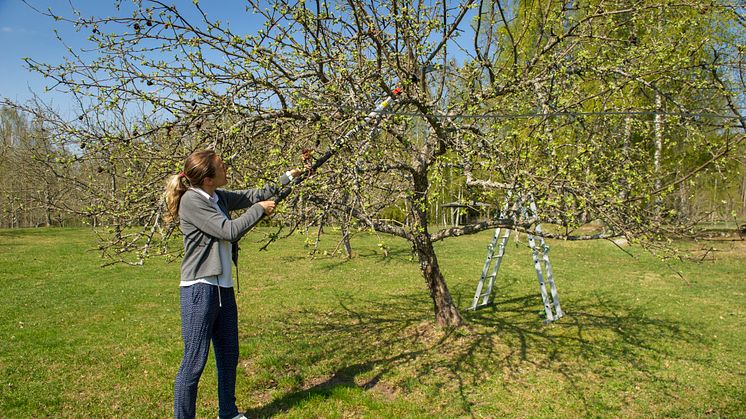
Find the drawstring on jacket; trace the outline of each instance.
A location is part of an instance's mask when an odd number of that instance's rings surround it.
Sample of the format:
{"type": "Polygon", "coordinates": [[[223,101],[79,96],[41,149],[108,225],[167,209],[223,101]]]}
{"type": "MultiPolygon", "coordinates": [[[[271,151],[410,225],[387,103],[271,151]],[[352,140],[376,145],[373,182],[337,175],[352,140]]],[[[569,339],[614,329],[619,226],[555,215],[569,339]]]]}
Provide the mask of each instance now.
{"type": "Polygon", "coordinates": [[[222,307],[221,290],[219,284],[219,277],[217,277],[217,286],[216,284],[218,295],[219,303],[219,307],[223,308],[222,307]]]}

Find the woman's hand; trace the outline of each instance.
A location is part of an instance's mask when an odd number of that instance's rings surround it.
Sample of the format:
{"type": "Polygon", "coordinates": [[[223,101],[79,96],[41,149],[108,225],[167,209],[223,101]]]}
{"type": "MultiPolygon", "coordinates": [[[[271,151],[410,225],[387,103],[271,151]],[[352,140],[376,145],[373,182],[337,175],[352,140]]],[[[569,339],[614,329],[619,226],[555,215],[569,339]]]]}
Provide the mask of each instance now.
{"type": "Polygon", "coordinates": [[[273,201],[262,201],[258,203],[263,207],[265,215],[270,216],[274,212],[276,203],[273,201]]]}
{"type": "Polygon", "coordinates": [[[295,178],[296,178],[304,172],[300,169],[298,168],[294,168],[289,171],[292,177],[295,178]]]}

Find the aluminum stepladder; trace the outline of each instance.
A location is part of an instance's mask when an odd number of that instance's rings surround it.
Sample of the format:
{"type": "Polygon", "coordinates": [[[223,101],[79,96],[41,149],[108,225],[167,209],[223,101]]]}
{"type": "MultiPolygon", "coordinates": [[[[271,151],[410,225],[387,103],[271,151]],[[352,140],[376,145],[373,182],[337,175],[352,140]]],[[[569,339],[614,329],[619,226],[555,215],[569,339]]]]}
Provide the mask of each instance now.
{"type": "MultiPolygon", "coordinates": [[[[532,256],[546,316],[545,323],[552,322],[564,316],[560,303],[549,258],[549,248],[541,234],[542,232],[541,224],[537,222],[535,228],[537,235],[528,234],[528,244],[532,251],[532,256]],[[548,281],[550,289],[549,294],[545,286],[548,281]]],[[[487,257],[478,283],[470,310],[475,310],[490,303],[495,282],[511,231],[510,229],[497,227],[489,245],[487,257]],[[486,280],[488,289],[482,293],[486,280]]],[[[537,212],[536,206],[532,197],[528,196],[528,209],[524,199],[516,199],[511,209],[510,202],[512,194],[509,193],[500,215],[501,218],[508,218],[514,221],[518,219],[529,221],[537,212]]]]}

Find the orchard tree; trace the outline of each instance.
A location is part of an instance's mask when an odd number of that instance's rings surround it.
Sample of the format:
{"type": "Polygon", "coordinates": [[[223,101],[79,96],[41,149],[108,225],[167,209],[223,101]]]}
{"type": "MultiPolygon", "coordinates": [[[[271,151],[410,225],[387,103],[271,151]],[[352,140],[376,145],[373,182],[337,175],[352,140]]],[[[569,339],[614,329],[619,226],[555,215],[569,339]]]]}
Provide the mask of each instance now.
{"type": "Polygon", "coordinates": [[[6,174],[0,182],[0,226],[7,227],[62,226],[68,220],[79,221],[78,213],[80,208],[74,192],[66,189],[66,185],[44,162],[51,156],[58,156],[62,154],[54,145],[49,136],[41,127],[43,120],[39,118],[30,119],[28,114],[20,112],[16,108],[2,106],[0,110],[0,172],[6,174]]]}
{"type": "Polygon", "coordinates": [[[297,187],[289,199],[289,222],[319,211],[330,211],[376,232],[400,236],[411,243],[433,302],[436,322],[446,327],[463,323],[439,266],[433,242],[500,226],[532,232],[538,220],[560,226],[549,236],[568,239],[624,236],[645,244],[655,244],[664,232],[684,228],[662,199],[679,185],[730,154],[743,140],[744,123],[737,110],[743,98],[732,66],[740,64],[744,30],[741,9],[720,2],[572,1],[357,2],[257,2],[248,0],[247,17],[263,23],[254,33],[235,33],[227,23],[211,18],[196,1],[184,11],[162,1],[137,1],[120,5],[120,17],[98,17],[50,15],[88,33],[93,47],[86,52],[70,50],[63,64],[47,64],[28,59],[28,64],[74,96],[80,106],[77,118],[49,117],[46,124],[58,140],[77,152],[62,163],[96,168],[89,177],[73,180],[90,200],[90,211],[105,218],[112,232],[103,248],[108,256],[140,261],[174,230],[161,222],[160,194],[165,177],[178,171],[185,154],[198,147],[215,147],[235,169],[234,181],[241,186],[254,185],[299,162],[296,156],[311,151],[315,157],[335,155],[297,187]],[[496,216],[481,222],[447,228],[431,226],[433,204],[442,201],[440,184],[462,178],[472,198],[500,205],[507,196],[533,196],[540,212],[529,219],[496,216]],[[573,231],[587,220],[602,220],[602,230],[581,237],[573,231]],[[367,117],[375,104],[387,98],[394,103],[379,117],[367,117]],[[682,149],[699,155],[698,160],[680,158],[682,149]]]}

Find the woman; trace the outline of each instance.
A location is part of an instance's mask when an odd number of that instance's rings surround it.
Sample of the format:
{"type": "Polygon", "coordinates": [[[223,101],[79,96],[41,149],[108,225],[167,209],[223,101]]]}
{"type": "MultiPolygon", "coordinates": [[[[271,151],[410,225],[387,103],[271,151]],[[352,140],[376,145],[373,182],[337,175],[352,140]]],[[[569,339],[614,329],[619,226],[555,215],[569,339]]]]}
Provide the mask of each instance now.
{"type": "MultiPolygon", "coordinates": [[[[219,419],[246,417],[238,411],[235,402],[236,369],[239,355],[237,317],[231,270],[232,243],[236,242],[265,215],[272,215],[276,203],[268,199],[277,193],[277,188],[273,185],[260,190],[226,191],[218,188],[226,184],[226,165],[214,151],[202,150],[188,155],[182,172],[170,178],[166,187],[166,198],[169,221],[178,218],[184,238],[184,257],[181,268],[180,296],[184,355],[175,381],[174,414],[176,418],[195,418],[198,383],[208,357],[210,341],[213,345],[218,374],[219,419]],[[248,207],[244,214],[232,221],[229,211],[248,207]]],[[[280,177],[280,182],[285,185],[302,172],[294,168],[280,177]]]]}

